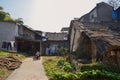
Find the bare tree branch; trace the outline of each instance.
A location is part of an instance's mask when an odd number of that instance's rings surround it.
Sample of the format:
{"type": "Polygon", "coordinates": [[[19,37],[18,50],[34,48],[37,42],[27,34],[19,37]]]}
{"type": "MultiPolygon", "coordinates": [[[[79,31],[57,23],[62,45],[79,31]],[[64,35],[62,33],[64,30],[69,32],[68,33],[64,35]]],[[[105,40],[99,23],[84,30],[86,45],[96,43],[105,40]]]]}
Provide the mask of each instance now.
{"type": "Polygon", "coordinates": [[[108,2],[112,7],[113,5],[114,9],[117,9],[120,5],[120,0],[108,0],[108,2]]]}

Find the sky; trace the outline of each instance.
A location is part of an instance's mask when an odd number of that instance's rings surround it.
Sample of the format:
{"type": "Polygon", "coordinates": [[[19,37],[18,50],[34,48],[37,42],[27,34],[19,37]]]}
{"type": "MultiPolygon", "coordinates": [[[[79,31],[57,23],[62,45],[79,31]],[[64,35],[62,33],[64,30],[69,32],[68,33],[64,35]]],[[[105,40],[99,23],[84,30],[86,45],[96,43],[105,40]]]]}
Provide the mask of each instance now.
{"type": "Polygon", "coordinates": [[[24,24],[27,25],[35,30],[39,30],[47,32],[60,32],[61,28],[64,27],[69,27],[70,23],[70,21],[74,19],[75,18],[79,18],[83,15],[87,13],[93,9],[96,5],[98,3],[104,0],[0,0],[0,7],[1,5],[4,9],[4,11],[9,12],[14,19],[21,18],[23,18],[24,24]]]}

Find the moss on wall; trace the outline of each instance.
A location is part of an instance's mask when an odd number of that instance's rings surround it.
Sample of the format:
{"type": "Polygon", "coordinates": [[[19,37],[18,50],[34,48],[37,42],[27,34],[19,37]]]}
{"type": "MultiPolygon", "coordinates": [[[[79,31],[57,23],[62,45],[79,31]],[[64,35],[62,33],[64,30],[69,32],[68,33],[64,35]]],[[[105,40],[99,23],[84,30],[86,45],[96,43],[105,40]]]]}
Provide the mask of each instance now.
{"type": "Polygon", "coordinates": [[[76,51],[75,52],[78,58],[91,60],[92,58],[92,42],[90,38],[84,33],[86,32],[82,32],[81,35],[81,36],[78,42],[80,43],[78,43],[79,45],[76,51]]]}

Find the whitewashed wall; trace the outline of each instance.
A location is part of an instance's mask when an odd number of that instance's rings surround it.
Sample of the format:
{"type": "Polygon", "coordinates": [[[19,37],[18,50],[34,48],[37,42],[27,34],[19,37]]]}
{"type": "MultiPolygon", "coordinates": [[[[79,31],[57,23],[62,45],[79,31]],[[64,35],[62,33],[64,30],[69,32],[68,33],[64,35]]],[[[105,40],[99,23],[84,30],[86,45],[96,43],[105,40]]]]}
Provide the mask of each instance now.
{"type": "Polygon", "coordinates": [[[71,32],[70,37],[70,52],[74,51],[72,49],[73,45],[73,41],[75,32],[74,27],[73,26],[71,30],[70,34],[71,32]]]}
{"type": "Polygon", "coordinates": [[[3,40],[4,41],[8,42],[12,41],[15,41],[15,36],[18,36],[18,25],[17,27],[16,23],[8,22],[0,22],[0,49],[2,45],[3,40]]]}
{"type": "Polygon", "coordinates": [[[79,40],[81,36],[81,32],[78,30],[76,30],[76,32],[74,42],[73,48],[73,52],[76,51],[79,46],[79,40]]]}

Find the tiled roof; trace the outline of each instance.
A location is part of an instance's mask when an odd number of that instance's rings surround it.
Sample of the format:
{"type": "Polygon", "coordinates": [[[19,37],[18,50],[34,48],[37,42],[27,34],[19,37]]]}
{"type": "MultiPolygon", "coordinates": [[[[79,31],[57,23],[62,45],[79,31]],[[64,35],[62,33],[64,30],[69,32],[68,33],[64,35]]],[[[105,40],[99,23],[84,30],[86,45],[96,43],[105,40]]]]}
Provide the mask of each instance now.
{"type": "Polygon", "coordinates": [[[66,40],[67,36],[67,34],[65,33],[46,33],[46,38],[49,40],[56,40],[54,41],[62,40],[66,40]]]}
{"type": "Polygon", "coordinates": [[[64,27],[60,30],[63,31],[69,31],[69,27],[64,27]]]}

